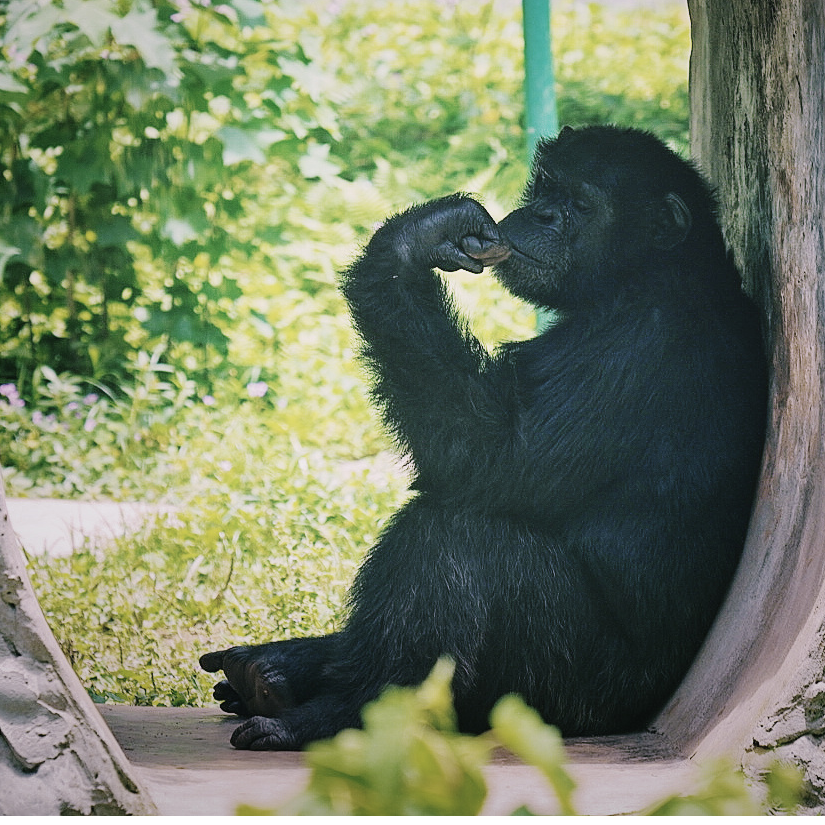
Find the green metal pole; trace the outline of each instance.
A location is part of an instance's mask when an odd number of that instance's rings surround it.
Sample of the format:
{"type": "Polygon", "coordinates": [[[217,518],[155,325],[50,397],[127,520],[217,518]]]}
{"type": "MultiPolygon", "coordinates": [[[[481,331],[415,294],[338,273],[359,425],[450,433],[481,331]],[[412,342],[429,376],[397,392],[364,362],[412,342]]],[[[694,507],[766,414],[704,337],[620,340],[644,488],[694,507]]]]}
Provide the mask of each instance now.
{"type": "Polygon", "coordinates": [[[554,137],[559,130],[556,102],[550,23],[551,9],[551,0],[522,0],[525,59],[525,90],[527,146],[531,160],[538,141],[543,137],[554,137]]]}
{"type": "MultiPolygon", "coordinates": [[[[551,15],[551,0],[522,0],[525,61],[525,97],[528,158],[531,164],[537,144],[542,137],[554,137],[559,130],[556,102],[550,21],[551,15]]],[[[552,315],[547,310],[538,309],[536,319],[536,326],[539,332],[551,323],[552,315]]]]}

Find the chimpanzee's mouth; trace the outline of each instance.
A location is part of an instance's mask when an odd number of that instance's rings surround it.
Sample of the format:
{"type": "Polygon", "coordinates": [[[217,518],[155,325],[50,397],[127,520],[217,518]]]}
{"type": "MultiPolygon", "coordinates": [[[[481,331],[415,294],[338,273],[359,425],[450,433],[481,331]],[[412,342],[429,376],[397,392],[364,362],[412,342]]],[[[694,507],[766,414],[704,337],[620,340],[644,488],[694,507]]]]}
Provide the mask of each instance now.
{"type": "Polygon", "coordinates": [[[511,252],[511,256],[519,257],[533,265],[542,269],[546,269],[546,264],[532,256],[524,252],[517,247],[509,243],[509,247],[511,252]]]}

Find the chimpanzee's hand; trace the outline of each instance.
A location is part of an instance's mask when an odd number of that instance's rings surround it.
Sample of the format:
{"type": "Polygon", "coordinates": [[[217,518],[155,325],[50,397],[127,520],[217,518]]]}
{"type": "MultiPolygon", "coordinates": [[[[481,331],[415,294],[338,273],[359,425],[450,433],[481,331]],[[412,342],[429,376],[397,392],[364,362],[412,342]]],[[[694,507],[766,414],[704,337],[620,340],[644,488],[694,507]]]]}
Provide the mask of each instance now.
{"type": "Polygon", "coordinates": [[[451,195],[413,208],[391,219],[377,234],[384,243],[389,242],[393,252],[403,266],[415,270],[436,267],[446,271],[463,269],[480,274],[485,266],[496,264],[509,256],[510,251],[494,220],[478,202],[464,195],[451,195]]]}

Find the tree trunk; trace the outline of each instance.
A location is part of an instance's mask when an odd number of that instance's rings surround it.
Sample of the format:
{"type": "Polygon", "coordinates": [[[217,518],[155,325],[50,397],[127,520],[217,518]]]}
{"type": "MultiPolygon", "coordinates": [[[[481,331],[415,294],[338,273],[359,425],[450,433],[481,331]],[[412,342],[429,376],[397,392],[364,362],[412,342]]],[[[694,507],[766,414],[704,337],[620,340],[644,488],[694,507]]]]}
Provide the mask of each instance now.
{"type": "Polygon", "coordinates": [[[825,4],[820,0],[689,0],[693,41],[691,64],[692,138],[695,157],[718,189],[724,228],[748,288],[764,310],[766,342],[773,366],[769,432],[764,467],[745,555],[725,608],[693,671],[659,721],[660,729],[697,747],[699,754],[738,746],[754,765],[765,750],[802,763],[820,800],[825,800],[825,756],[820,746],[825,727],[825,505],[825,171],[825,4]]]}
{"type": "Polygon", "coordinates": [[[60,650],[45,621],[27,577],[21,549],[9,522],[2,482],[0,478],[0,815],[58,815],[62,814],[97,815],[153,814],[154,806],[131,775],[133,770],[60,650]]]}

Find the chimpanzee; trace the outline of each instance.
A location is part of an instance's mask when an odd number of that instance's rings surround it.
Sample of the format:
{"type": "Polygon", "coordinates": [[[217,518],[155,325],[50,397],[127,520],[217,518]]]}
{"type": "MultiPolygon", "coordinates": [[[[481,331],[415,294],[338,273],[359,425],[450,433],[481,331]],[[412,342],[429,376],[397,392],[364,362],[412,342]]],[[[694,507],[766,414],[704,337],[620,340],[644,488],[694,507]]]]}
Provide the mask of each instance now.
{"type": "Polygon", "coordinates": [[[466,733],[485,730],[493,703],[505,693],[516,692],[566,735],[603,734],[641,729],[675,689],[703,641],[732,578],[744,541],[763,446],[767,384],[759,319],[724,245],[711,192],[695,169],[646,132],[602,126],[563,130],[557,138],[540,143],[521,205],[497,225],[477,201],[460,194],[416,206],[386,221],[341,281],[374,383],[374,399],[415,469],[414,496],[395,516],[355,577],[346,625],[336,634],[211,652],[200,658],[203,669],[227,675],[214,689],[223,710],[250,718],[233,732],[232,745],[251,749],[294,749],[359,723],[362,706],[389,684],[416,685],[443,654],[455,660],[453,691],[459,725],[466,733]],[[535,337],[488,353],[458,318],[443,280],[432,268],[480,273],[487,264],[511,293],[554,312],[555,323],[535,337]]]}

